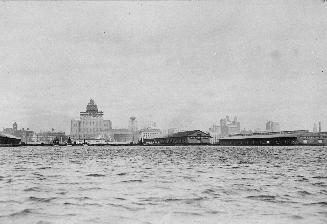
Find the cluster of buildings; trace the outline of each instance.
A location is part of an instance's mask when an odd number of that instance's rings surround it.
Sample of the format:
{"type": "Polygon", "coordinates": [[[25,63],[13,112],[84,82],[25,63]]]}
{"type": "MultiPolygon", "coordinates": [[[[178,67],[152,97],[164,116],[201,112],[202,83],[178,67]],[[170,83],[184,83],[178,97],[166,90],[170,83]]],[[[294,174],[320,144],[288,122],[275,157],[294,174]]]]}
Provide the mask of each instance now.
{"type": "Polygon", "coordinates": [[[174,128],[168,129],[167,131],[156,128],[156,122],[150,121],[146,122],[145,127],[139,129],[137,120],[135,116],[130,117],[128,123],[128,128],[116,129],[112,128],[112,121],[104,119],[104,113],[99,110],[93,99],[91,99],[87,105],[86,110],[80,113],[80,120],[71,120],[71,130],[70,137],[72,141],[78,144],[84,143],[91,144],[107,143],[110,144],[136,144],[140,143],[145,144],[168,144],[187,143],[192,144],[196,142],[205,144],[205,142],[209,143],[209,134],[197,130],[192,132],[181,132],[181,130],[174,128]]]}
{"type": "Polygon", "coordinates": [[[66,136],[65,132],[57,131],[53,129],[51,131],[35,132],[27,128],[18,129],[16,121],[11,128],[4,128],[0,136],[3,142],[10,141],[15,142],[19,141],[24,144],[51,144],[55,141],[63,143],[71,142],[77,144],[148,144],[165,145],[188,144],[216,144],[229,145],[233,144],[240,145],[265,145],[269,145],[306,144],[310,145],[323,144],[327,145],[327,132],[321,132],[321,122],[314,123],[313,132],[307,130],[287,131],[281,131],[279,122],[267,120],[265,127],[265,131],[255,130],[241,130],[241,125],[236,116],[232,119],[228,116],[219,120],[219,124],[213,124],[206,133],[200,130],[183,130],[176,128],[171,128],[163,130],[156,127],[156,122],[151,121],[147,122],[143,128],[139,129],[137,119],[133,116],[128,119],[128,128],[113,128],[111,120],[104,119],[104,113],[98,109],[97,105],[92,98],[87,105],[85,111],[80,112],[80,118],[77,120],[71,120],[70,129],[70,134],[66,136]]]}
{"type": "Polygon", "coordinates": [[[313,131],[309,133],[309,130],[281,131],[279,122],[268,120],[266,123],[264,132],[258,129],[254,130],[255,131],[242,129],[241,131],[240,123],[235,116],[232,121],[229,116],[224,117],[226,118],[220,119],[220,125],[214,124],[209,128],[208,132],[212,138],[211,137],[210,144],[231,145],[290,145],[294,144],[309,145],[327,145],[327,132],[322,132],[321,122],[314,123],[313,131]]]}
{"type": "Polygon", "coordinates": [[[112,121],[104,119],[104,113],[98,109],[98,107],[92,98],[87,105],[86,110],[80,113],[80,120],[71,120],[70,137],[73,142],[88,142],[90,143],[100,139],[104,142],[138,143],[138,130],[136,117],[130,117],[128,123],[128,128],[116,129],[112,129],[112,121]]]}
{"type": "Polygon", "coordinates": [[[66,132],[56,131],[52,128],[52,130],[48,131],[44,131],[36,132],[28,128],[24,128],[18,129],[18,125],[15,121],[12,126],[12,128],[4,128],[2,132],[2,134],[6,135],[10,135],[20,139],[21,143],[26,144],[50,144],[56,139],[57,139],[62,142],[63,142],[67,141],[68,137],[65,133],[66,132]]]}
{"type": "Polygon", "coordinates": [[[216,144],[218,143],[220,138],[226,137],[232,135],[238,134],[241,133],[241,126],[239,121],[238,121],[236,115],[231,121],[229,116],[225,116],[227,117],[220,119],[220,125],[214,124],[209,129],[209,133],[212,137],[211,142],[212,144],[216,144]]]}

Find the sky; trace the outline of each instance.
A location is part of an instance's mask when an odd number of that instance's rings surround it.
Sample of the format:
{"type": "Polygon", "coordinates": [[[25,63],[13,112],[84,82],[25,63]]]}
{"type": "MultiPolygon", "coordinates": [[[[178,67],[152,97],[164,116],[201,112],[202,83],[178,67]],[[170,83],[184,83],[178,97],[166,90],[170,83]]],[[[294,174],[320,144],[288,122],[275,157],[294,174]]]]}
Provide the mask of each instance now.
{"type": "Polygon", "coordinates": [[[317,0],[244,1],[222,0],[218,1],[143,1],[106,2],[102,1],[0,2],[0,128],[9,127],[16,121],[19,128],[28,127],[36,131],[54,129],[69,132],[71,119],[79,119],[79,112],[83,111],[91,98],[95,100],[105,119],[110,119],[116,128],[127,127],[129,116],[136,116],[140,125],[149,120],[156,121],[159,128],[207,129],[226,115],[237,116],[242,129],[264,128],[267,120],[279,121],[283,130],[305,129],[312,130],[314,122],[322,121],[323,130],[327,130],[327,3],[317,0]]]}

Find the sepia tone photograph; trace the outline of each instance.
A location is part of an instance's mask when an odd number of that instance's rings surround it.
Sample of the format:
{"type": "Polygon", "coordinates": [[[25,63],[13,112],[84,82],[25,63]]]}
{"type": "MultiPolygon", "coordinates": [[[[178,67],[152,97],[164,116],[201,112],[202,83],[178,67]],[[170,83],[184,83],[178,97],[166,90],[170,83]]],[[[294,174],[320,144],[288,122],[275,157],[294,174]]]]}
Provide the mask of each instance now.
{"type": "Polygon", "coordinates": [[[147,1],[64,1],[0,1],[0,223],[7,224],[308,224],[327,224],[327,2],[323,0],[285,0],[147,1]]]}

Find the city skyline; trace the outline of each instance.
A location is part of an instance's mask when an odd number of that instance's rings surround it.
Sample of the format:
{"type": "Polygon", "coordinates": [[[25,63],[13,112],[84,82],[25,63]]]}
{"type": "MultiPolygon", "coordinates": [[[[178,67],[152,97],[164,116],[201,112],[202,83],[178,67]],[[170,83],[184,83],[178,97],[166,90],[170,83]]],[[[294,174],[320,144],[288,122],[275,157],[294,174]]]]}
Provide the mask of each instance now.
{"type": "MultiPolygon", "coordinates": [[[[110,130],[119,128],[128,129],[138,130],[150,128],[157,128],[168,131],[169,129],[186,130],[192,130],[187,127],[182,127],[182,128],[174,126],[167,127],[161,128],[163,127],[157,127],[157,122],[149,119],[143,121],[138,129],[131,128],[131,119],[137,121],[135,116],[130,116],[128,122],[128,126],[122,126],[118,127],[116,126],[112,126],[112,121],[107,119],[107,122],[110,122],[110,130]]],[[[274,132],[285,131],[293,131],[290,129],[280,129],[280,123],[275,121],[267,120],[263,127],[257,127],[253,129],[248,128],[240,125],[240,123],[238,120],[238,126],[237,130],[234,134],[243,133],[241,131],[254,131],[252,132],[261,131],[270,131],[274,132]],[[277,125],[276,129],[272,126],[277,125]],[[242,130],[241,129],[242,126],[242,130]]],[[[232,122],[232,118],[228,115],[224,118],[220,118],[216,121],[214,121],[210,124],[220,128],[222,125],[222,121],[227,119],[227,121],[232,122]]],[[[76,122],[78,120],[72,119],[70,124],[70,128],[67,132],[68,135],[72,135],[72,122],[76,122]]],[[[313,129],[306,129],[309,131],[318,132],[317,122],[315,120],[313,129]]],[[[55,131],[54,127],[46,127],[44,130],[40,129],[39,132],[50,131],[50,130],[55,131]]],[[[319,132],[325,131],[322,127],[322,122],[318,121],[319,128],[319,132]]],[[[27,131],[31,130],[32,131],[37,131],[37,130],[33,130],[28,127],[20,126],[22,130],[26,129],[27,131]]],[[[14,129],[18,127],[17,121],[13,121],[12,125],[14,129]]],[[[89,107],[90,103],[95,103],[93,99],[90,99],[90,101],[86,107],[86,109],[89,107]]],[[[210,132],[211,127],[207,127],[207,128],[202,129],[210,132]]],[[[233,117],[234,122],[237,121],[237,116],[233,117]]],[[[103,117],[103,111],[98,111],[101,113],[101,117],[103,117]]],[[[84,111],[80,112],[80,116],[85,113],[84,111]]],[[[8,129],[9,125],[8,127],[3,127],[3,130],[8,129]]],[[[228,132],[229,134],[233,134],[233,133],[228,132]]],[[[297,129],[300,130],[305,130],[303,129],[297,129]]],[[[98,106],[95,104],[96,108],[98,106]]],[[[233,125],[235,123],[230,123],[233,125]]],[[[63,131],[59,129],[58,131],[63,131]]]]}
{"type": "Polygon", "coordinates": [[[161,129],[170,127],[208,130],[211,125],[227,115],[237,116],[242,129],[264,128],[267,120],[279,121],[283,130],[305,129],[312,130],[314,122],[321,121],[322,130],[326,130],[327,108],[324,103],[327,99],[326,57],[327,32],[324,28],[326,18],[326,4],[316,1],[261,2],[257,4],[235,1],[215,2],[132,2],[124,3],[112,2],[106,3],[70,2],[45,4],[41,2],[1,2],[0,13],[1,40],[0,95],[3,106],[0,112],[0,127],[10,127],[16,121],[20,126],[36,130],[48,130],[52,128],[69,133],[71,119],[76,119],[91,97],[95,100],[107,119],[113,121],[113,127],[127,127],[129,116],[135,116],[141,124],[148,119],[155,121],[161,129]]]}

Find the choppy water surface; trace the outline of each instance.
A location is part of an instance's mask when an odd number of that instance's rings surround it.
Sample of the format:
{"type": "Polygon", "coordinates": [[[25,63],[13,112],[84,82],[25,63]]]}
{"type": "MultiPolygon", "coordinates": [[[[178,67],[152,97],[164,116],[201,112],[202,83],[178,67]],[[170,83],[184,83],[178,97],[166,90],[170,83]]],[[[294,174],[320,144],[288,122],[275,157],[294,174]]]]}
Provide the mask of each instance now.
{"type": "Polygon", "coordinates": [[[35,223],[39,224],[56,223],[215,223],[327,223],[327,147],[220,147],[209,146],[191,147],[34,147],[0,148],[0,223],[35,223]]]}

